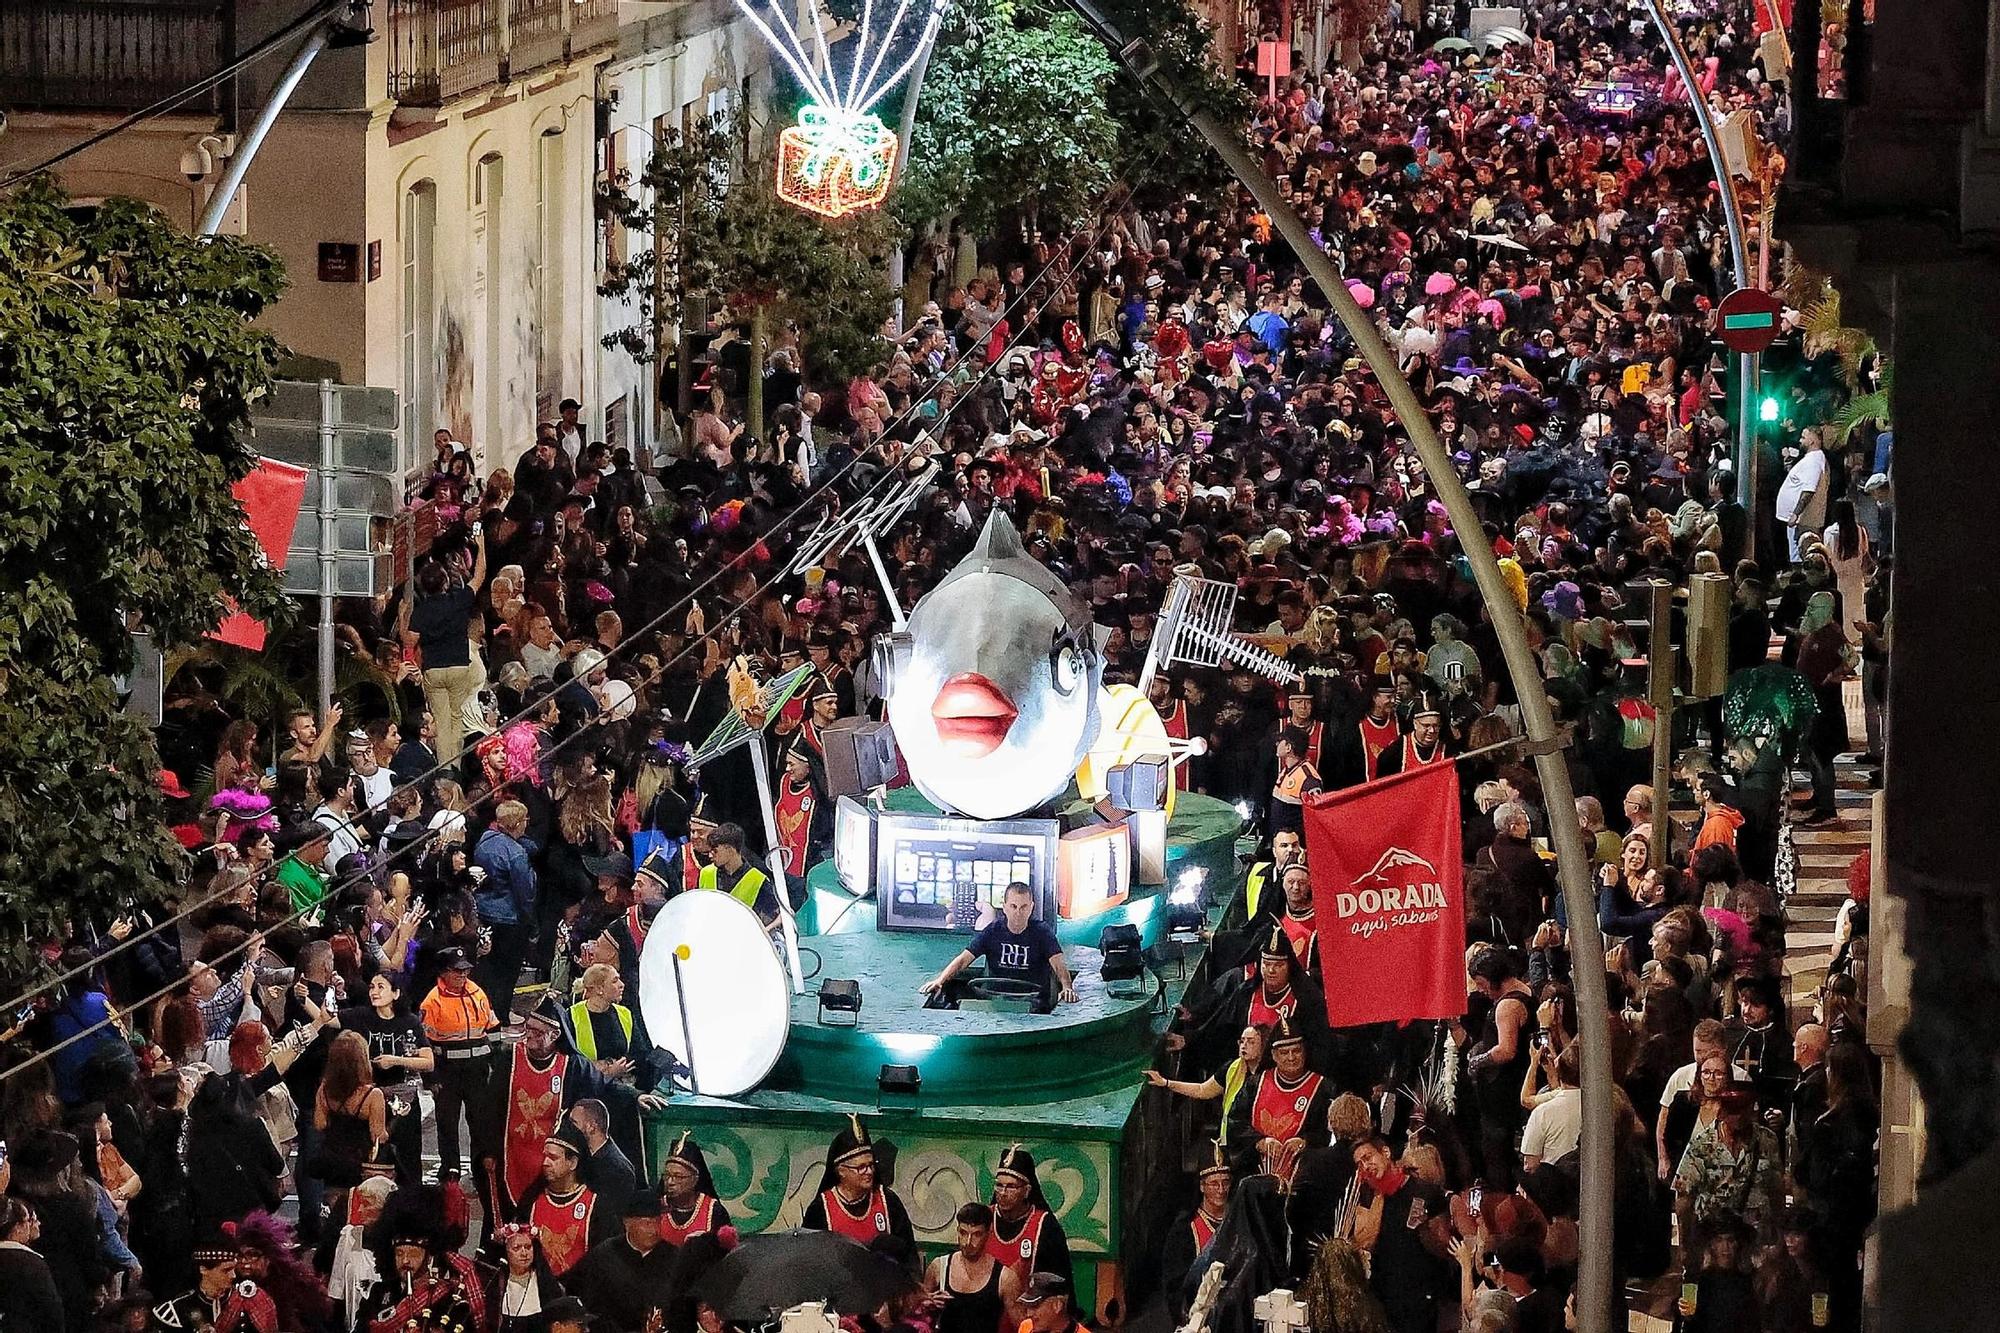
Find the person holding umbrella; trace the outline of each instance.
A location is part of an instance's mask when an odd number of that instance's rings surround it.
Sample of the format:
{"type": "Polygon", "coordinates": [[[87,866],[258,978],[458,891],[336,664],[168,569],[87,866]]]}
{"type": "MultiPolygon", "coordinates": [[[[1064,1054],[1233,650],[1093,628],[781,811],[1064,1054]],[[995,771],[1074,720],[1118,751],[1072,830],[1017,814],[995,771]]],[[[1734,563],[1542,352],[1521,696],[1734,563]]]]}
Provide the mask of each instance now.
{"type": "Polygon", "coordinates": [[[892,1237],[912,1255],[915,1251],[914,1232],[905,1207],[893,1190],[877,1182],[878,1161],[876,1147],[858,1116],[850,1115],[849,1122],[831,1141],[817,1195],[807,1207],[801,1225],[809,1230],[829,1230],[867,1246],[883,1238],[892,1237]]]}
{"type": "Polygon", "coordinates": [[[1026,1284],[1034,1274],[1053,1274],[1068,1282],[1074,1274],[1066,1234],[1050,1207],[1039,1183],[1033,1154],[1016,1143],[1004,1151],[995,1170],[991,1204],[994,1214],[989,1252],[1026,1284]]]}

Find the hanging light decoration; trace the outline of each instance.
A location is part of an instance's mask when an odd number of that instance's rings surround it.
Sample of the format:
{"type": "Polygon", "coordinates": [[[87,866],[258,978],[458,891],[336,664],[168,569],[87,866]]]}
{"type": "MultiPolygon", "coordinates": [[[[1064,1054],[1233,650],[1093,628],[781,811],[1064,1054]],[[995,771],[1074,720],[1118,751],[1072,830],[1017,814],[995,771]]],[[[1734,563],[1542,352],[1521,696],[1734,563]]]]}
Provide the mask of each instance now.
{"type": "Polygon", "coordinates": [[[780,197],[802,209],[835,218],[881,205],[891,188],[899,148],[898,137],[872,112],[875,105],[901,81],[935,37],[945,12],[945,0],[919,0],[926,16],[916,41],[901,62],[884,75],[881,71],[896,35],[913,7],[913,0],[899,0],[879,35],[874,32],[874,0],[864,0],[851,61],[844,81],[834,67],[825,37],[825,17],[817,0],[806,0],[804,11],[817,55],[816,61],[783,9],[773,0],[734,0],[809,94],[795,124],[779,135],[777,182],[780,197]]]}

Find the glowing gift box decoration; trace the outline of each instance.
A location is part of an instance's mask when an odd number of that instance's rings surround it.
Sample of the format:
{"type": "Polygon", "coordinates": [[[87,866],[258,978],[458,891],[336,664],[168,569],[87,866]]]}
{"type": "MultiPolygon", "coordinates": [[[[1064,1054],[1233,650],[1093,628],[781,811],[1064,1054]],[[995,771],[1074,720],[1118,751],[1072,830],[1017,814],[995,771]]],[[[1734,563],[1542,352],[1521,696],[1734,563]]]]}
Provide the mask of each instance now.
{"type": "Polygon", "coordinates": [[[833,219],[881,205],[889,193],[898,145],[897,137],[872,113],[854,113],[818,105],[802,106],[797,124],[780,132],[777,187],[781,198],[798,207],[833,219]]]}

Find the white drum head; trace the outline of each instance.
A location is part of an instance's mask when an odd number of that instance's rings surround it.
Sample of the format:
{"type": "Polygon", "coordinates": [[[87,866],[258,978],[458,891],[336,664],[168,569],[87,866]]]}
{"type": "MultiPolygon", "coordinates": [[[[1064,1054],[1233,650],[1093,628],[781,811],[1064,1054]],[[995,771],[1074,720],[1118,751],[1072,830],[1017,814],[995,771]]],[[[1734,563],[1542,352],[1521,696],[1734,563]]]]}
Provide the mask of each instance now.
{"type": "Polygon", "coordinates": [[[648,930],[639,968],[640,1005],[652,1043],[676,1054],[693,1069],[698,1092],[727,1098],[755,1088],[769,1072],[783,1048],[789,1032],[790,991],[784,968],[759,920],[749,908],[726,893],[696,890],[680,893],[661,910],[648,930]]]}

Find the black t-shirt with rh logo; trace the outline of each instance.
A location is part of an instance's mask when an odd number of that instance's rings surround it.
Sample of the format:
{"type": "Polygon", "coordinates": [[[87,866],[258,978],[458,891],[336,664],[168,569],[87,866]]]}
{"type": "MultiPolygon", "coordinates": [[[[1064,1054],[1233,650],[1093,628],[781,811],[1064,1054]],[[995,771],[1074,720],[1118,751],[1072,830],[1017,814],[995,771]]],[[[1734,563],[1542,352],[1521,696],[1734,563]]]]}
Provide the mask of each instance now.
{"type": "Polygon", "coordinates": [[[1039,991],[1045,991],[1053,974],[1049,959],[1062,954],[1062,947],[1055,933],[1041,921],[1033,921],[1018,935],[1010,932],[1004,918],[993,922],[978,932],[966,947],[968,952],[985,962],[988,976],[1028,983],[1039,991]]]}

